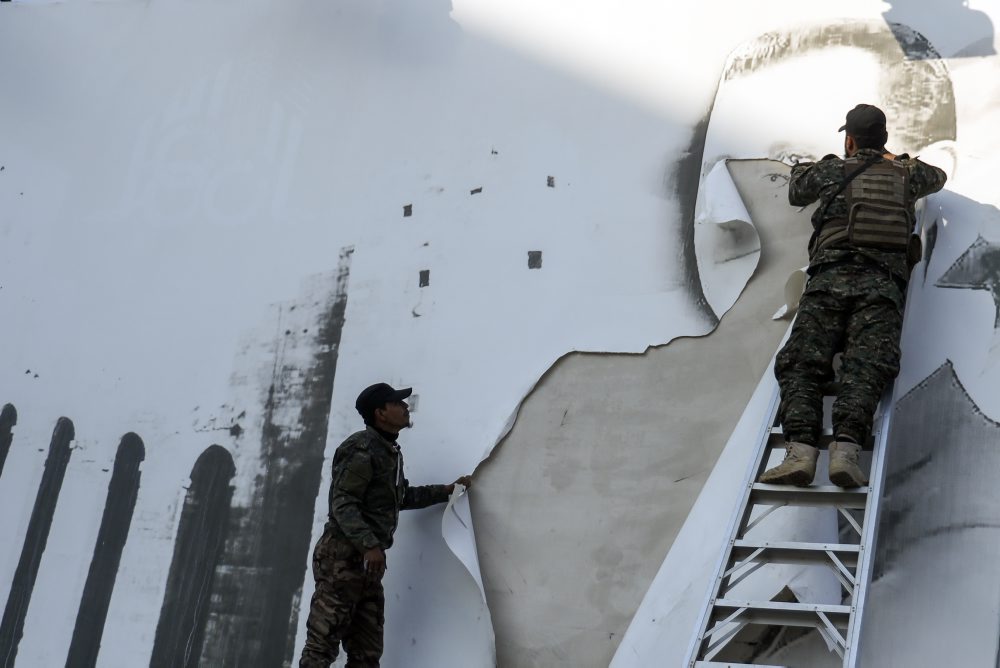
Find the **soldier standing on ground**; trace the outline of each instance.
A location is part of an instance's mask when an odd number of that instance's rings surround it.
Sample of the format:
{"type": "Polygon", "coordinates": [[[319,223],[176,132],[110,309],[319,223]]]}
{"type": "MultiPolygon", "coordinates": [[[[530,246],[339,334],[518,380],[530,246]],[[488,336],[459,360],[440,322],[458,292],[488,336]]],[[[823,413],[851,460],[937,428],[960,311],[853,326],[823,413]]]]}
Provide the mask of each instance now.
{"type": "Polygon", "coordinates": [[[830,481],[844,488],[862,486],[868,482],[858,463],[861,446],[870,435],[874,411],[887,384],[899,373],[899,346],[907,284],[911,267],[921,259],[920,240],[914,233],[916,200],[942,189],[947,177],[942,170],[905,155],[894,155],[886,150],[886,116],[877,106],[859,104],[846,115],[845,160],[829,154],[819,162],[794,165],[789,182],[789,203],[797,207],[820,201],[812,219],[814,230],[809,249],[809,277],[788,342],[776,356],[775,373],[780,389],[779,418],[787,444],[784,462],[761,475],[760,482],[806,486],[813,481],[818,454],[816,444],[822,425],[822,386],[833,379],[833,357],[842,351],[839,392],[832,409],[834,442],[830,446],[830,481]]]}
{"type": "Polygon", "coordinates": [[[378,668],[383,649],[384,593],[381,580],[386,570],[386,552],[392,545],[400,510],[422,508],[447,501],[456,484],[470,486],[471,478],[465,475],[449,485],[410,486],[403,473],[403,460],[397,440],[399,432],[410,425],[409,407],[405,401],[411,394],[411,389],[396,390],[382,382],[362,390],[355,404],[367,428],[350,436],[338,447],[334,457],[329,504],[329,519],[313,553],[313,572],[316,585],[307,622],[307,637],[300,661],[300,668],[327,668],[337,658],[341,641],[347,654],[349,668],[378,668]]]}

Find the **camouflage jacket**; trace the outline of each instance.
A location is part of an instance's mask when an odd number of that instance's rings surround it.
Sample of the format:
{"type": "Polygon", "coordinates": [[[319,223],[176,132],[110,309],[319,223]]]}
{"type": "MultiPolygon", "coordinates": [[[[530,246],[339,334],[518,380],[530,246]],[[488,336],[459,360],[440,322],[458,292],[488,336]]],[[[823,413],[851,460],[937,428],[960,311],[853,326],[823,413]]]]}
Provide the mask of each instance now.
{"type": "Polygon", "coordinates": [[[348,539],[361,552],[377,546],[387,549],[392,545],[400,510],[421,508],[448,500],[448,485],[410,486],[403,474],[403,459],[398,445],[387,440],[374,429],[369,427],[348,437],[337,449],[333,459],[331,488],[329,497],[330,519],[327,529],[336,537],[348,539]]]}
{"type": "MultiPolygon", "coordinates": [[[[834,195],[844,181],[844,160],[832,154],[826,156],[818,162],[800,163],[791,168],[788,195],[789,203],[794,206],[806,206],[818,200],[819,205],[812,217],[813,228],[818,230],[829,220],[846,218],[848,213],[845,192],[834,195]]],[[[820,266],[828,264],[858,263],[875,265],[905,280],[910,276],[905,251],[892,251],[855,247],[844,243],[823,249],[811,255],[809,273],[813,274],[820,266]]],[[[938,191],[943,187],[947,178],[943,170],[903,154],[896,158],[909,170],[909,200],[907,204],[912,216],[915,202],[922,197],[938,191]]],[[[872,149],[863,149],[858,152],[860,158],[871,158],[883,152],[872,149]]]]}

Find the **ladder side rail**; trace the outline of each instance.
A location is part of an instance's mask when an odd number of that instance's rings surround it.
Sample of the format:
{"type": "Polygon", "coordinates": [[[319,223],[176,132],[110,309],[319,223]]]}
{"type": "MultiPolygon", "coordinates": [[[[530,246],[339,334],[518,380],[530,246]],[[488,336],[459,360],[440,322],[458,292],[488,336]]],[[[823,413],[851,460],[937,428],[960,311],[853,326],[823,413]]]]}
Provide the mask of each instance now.
{"type": "Polygon", "coordinates": [[[741,527],[746,521],[752,509],[750,501],[753,484],[770,455],[770,449],[767,445],[776,418],[779,399],[779,391],[776,384],[767,411],[767,418],[759,431],[757,441],[757,450],[748,467],[741,488],[741,501],[733,513],[728,525],[725,541],[721,548],[717,561],[713,579],[707,592],[684,665],[690,668],[694,667],[707,639],[706,634],[709,627],[714,600],[718,598],[722,584],[729,579],[724,576],[730,565],[733,544],[741,527]]]}
{"type": "Polygon", "coordinates": [[[847,651],[844,658],[844,668],[856,668],[860,655],[863,614],[874,568],[876,539],[879,525],[886,473],[886,454],[892,414],[895,409],[893,402],[895,382],[886,391],[882,399],[878,433],[875,442],[870,475],[868,502],[865,511],[863,532],[861,544],[864,548],[859,555],[859,562],[855,572],[857,583],[854,596],[851,601],[853,612],[847,635],[847,651]]]}
{"type": "Polygon", "coordinates": [[[746,536],[752,528],[772,513],[782,507],[786,507],[786,503],[771,505],[755,519],[751,521],[755,509],[762,505],[753,498],[754,485],[767,467],[773,451],[773,444],[780,400],[780,389],[775,389],[776,396],[772,396],[773,403],[769,407],[769,427],[763,437],[750,474],[745,480],[745,494],[740,509],[738,522],[731,529],[730,539],[726,547],[728,558],[723,565],[724,569],[715,592],[715,598],[721,597],[737,585],[743,579],[742,575],[737,581],[733,580],[734,574],[728,573],[735,565],[736,560],[732,558],[735,543],[746,536]]]}

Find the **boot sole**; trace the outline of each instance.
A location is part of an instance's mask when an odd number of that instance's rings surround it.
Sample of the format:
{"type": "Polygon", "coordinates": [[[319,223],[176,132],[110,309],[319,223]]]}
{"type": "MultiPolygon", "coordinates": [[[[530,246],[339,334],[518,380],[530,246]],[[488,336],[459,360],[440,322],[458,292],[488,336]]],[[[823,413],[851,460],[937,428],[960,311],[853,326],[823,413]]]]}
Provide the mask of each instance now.
{"type": "Polygon", "coordinates": [[[812,484],[814,476],[802,471],[795,471],[766,481],[762,475],[759,481],[764,484],[791,485],[801,487],[807,487],[812,484]]]}
{"type": "Polygon", "coordinates": [[[842,488],[857,488],[865,485],[869,482],[862,478],[860,483],[858,479],[846,471],[830,472],[829,478],[832,483],[842,488]]]}

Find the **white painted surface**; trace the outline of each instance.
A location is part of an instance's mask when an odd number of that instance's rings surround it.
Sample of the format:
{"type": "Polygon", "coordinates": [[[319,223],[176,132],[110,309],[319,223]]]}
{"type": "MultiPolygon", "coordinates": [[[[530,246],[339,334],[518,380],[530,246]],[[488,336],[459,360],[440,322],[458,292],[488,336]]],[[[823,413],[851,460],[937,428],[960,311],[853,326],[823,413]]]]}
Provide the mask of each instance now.
{"type": "MultiPolygon", "coordinates": [[[[333,270],[341,247],[355,245],[347,318],[334,392],[326,454],[358,425],[352,404],[359,389],[376,380],[415,385],[420,398],[415,430],[404,435],[409,477],[415,483],[446,481],[473,469],[507,430],[521,400],[556,359],[571,350],[638,352],[680,336],[706,335],[713,324],[699,318],[677,259],[681,223],[672,175],[733,48],[765,31],[838,19],[881,20],[884,3],[774,1],[766,7],[716,0],[680,6],[648,0],[560,2],[552,0],[413,2],[400,0],[284,3],[254,0],[242,3],[18,2],[0,5],[2,86],[0,163],[0,320],[4,335],[0,390],[20,411],[15,440],[0,483],[0,534],[0,596],[9,588],[54,420],[62,414],[75,420],[77,440],[17,657],[27,665],[57,665],[65,659],[76,608],[93,546],[111,460],[121,434],[136,430],[147,444],[142,486],[111,609],[100,665],[131,666],[148,661],[187,477],[198,454],[212,442],[229,446],[237,463],[236,499],[245,498],[258,467],[254,445],[211,430],[247,407],[247,425],[260,427],[267,349],[290,317],[276,306],[309,291],[307,278],[333,270]],[[542,270],[527,270],[526,251],[543,250],[542,270]],[[417,274],[430,268],[430,286],[418,289],[417,274]]],[[[386,665],[438,666],[441,647],[456,665],[490,665],[493,633],[475,582],[444,545],[437,508],[406,515],[391,556],[386,665]]],[[[874,67],[868,55],[820,53],[763,74],[745,88],[723,87],[712,119],[704,165],[726,157],[781,156],[776,137],[798,150],[833,151],[842,112],[863,96],[886,92],[865,79],[855,89],[809,73],[874,67]],[[790,119],[809,118],[789,137],[790,119]]],[[[959,105],[960,163],[951,188],[981,202],[993,202],[999,144],[994,57],[951,62],[959,105]]],[[[962,352],[955,363],[979,402],[994,409],[993,376],[966,371],[994,357],[989,293],[952,290],[961,322],[976,321],[971,333],[951,320],[933,322],[962,352]]],[[[937,16],[915,11],[907,15],[916,29],[941,30],[937,16]]],[[[685,597],[653,588],[649,598],[681,607],[685,597]]],[[[711,491],[700,512],[712,514],[726,498],[711,491]]],[[[316,536],[325,512],[326,477],[316,505],[316,536]]],[[[998,17],[996,2],[973,7],[998,17]]]]}
{"type": "MultiPolygon", "coordinates": [[[[904,119],[890,119],[890,146],[919,154],[950,172],[949,192],[930,198],[923,214],[926,225],[936,218],[963,223],[941,226],[927,279],[923,282],[924,262],[915,268],[903,341],[904,356],[897,396],[901,396],[948,359],[954,360],[962,382],[970,385],[969,394],[988,415],[995,415],[996,393],[983,383],[997,383],[985,362],[990,356],[996,306],[989,291],[942,291],[933,281],[980,236],[993,235],[997,219],[995,194],[985,197],[980,184],[989,177],[976,142],[993,143],[992,133],[979,126],[975,141],[964,123],[984,112],[975,80],[992,92],[996,78],[992,75],[988,85],[978,77],[998,67],[995,58],[947,62],[955,92],[959,141],[916,144],[893,144],[893,122],[905,125],[904,119]],[[980,201],[954,195],[958,193],[979,192],[980,201]]],[[[869,55],[844,53],[838,46],[836,61],[824,60],[824,55],[811,53],[804,61],[791,61],[720,85],[707,142],[706,157],[745,157],[764,154],[786,159],[790,152],[813,157],[836,150],[837,135],[811,126],[828,108],[847,109],[867,94],[879,101],[889,94],[886,72],[893,61],[876,63],[869,55]],[[737,134],[713,131],[717,125],[725,129],[748,115],[756,118],[775,108],[779,116],[805,99],[824,100],[802,123],[784,121],[785,133],[737,134]],[[793,76],[800,80],[810,72],[850,73],[850,82],[825,79],[825,89],[807,88],[813,94],[785,85],[793,76]],[[827,137],[829,149],[820,149],[815,143],[818,137],[827,137]],[[852,58],[858,59],[852,67],[838,67],[852,58]]],[[[752,449],[753,425],[762,419],[760,397],[773,382],[767,372],[756,393],[641,605],[611,665],[640,666],[650,662],[681,663],[696,622],[698,609],[704,605],[713,569],[705,563],[721,551],[725,521],[735,502],[737,487],[752,449]]],[[[888,623],[883,616],[878,634],[866,640],[869,660],[905,665],[928,661],[937,665],[946,655],[975,664],[995,648],[995,637],[965,623],[943,628],[934,622],[933,600],[923,588],[924,599],[909,604],[927,606],[926,614],[917,610],[905,625],[888,623]],[[916,624],[923,628],[927,640],[901,650],[901,637],[913,638],[916,624]],[[954,647],[968,647],[956,655],[954,647]]],[[[996,605],[990,590],[971,604],[984,612],[978,619],[992,620],[996,605]]],[[[927,572],[901,562],[898,577],[930,577],[927,572]]],[[[953,578],[956,592],[967,591],[964,579],[953,578]]],[[[973,497],[977,491],[953,489],[951,493],[973,497]]],[[[912,111],[918,116],[926,111],[917,105],[912,111]]],[[[927,548],[914,544],[914,551],[927,548]]]]}

